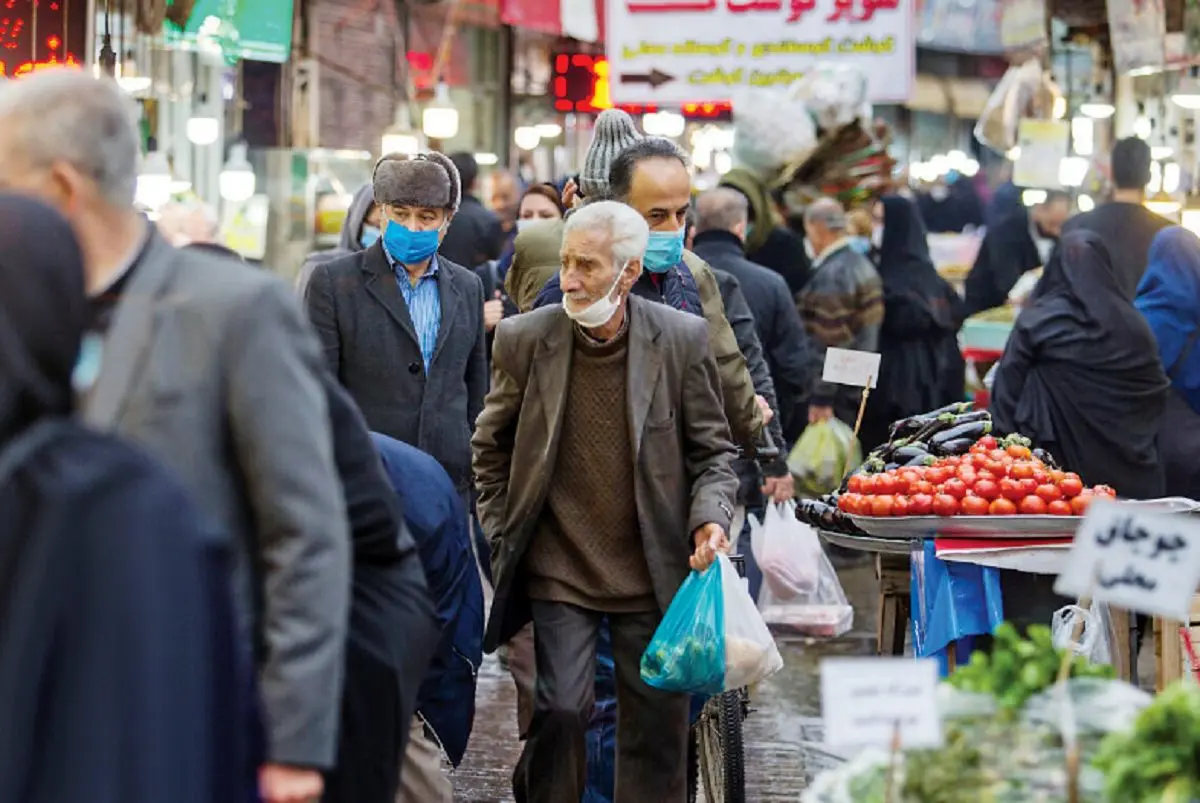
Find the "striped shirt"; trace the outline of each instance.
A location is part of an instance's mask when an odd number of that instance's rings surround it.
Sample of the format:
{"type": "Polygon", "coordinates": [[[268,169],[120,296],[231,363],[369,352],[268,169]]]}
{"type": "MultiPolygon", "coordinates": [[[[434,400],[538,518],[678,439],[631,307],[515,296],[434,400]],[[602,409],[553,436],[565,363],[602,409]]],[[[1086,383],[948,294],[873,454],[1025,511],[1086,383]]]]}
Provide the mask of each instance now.
{"type": "Polygon", "coordinates": [[[428,374],[433,357],[440,328],[441,307],[438,283],[439,266],[436,255],[431,258],[428,268],[414,285],[404,266],[393,261],[393,267],[401,293],[408,308],[414,329],[418,337],[426,374],[428,374]]]}

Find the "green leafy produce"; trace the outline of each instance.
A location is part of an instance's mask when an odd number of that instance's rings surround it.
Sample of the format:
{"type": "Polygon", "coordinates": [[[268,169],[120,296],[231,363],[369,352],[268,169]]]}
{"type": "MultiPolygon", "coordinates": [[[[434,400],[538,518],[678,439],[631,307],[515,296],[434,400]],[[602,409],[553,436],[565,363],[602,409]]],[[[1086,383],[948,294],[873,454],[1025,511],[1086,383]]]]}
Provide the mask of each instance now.
{"type": "MultiPolygon", "coordinates": [[[[1055,684],[1064,652],[1054,648],[1050,628],[1039,625],[1029,626],[1026,638],[1022,639],[1014,626],[1005,621],[993,633],[994,645],[990,654],[980,651],[973,653],[968,664],[957,669],[949,678],[949,684],[963,691],[990,695],[996,698],[1002,714],[1010,718],[1016,714],[1030,697],[1055,684]]],[[[1112,679],[1116,674],[1111,666],[1090,664],[1083,656],[1072,659],[1069,677],[1089,677],[1112,679]]]]}
{"type": "Polygon", "coordinates": [[[1109,734],[1102,743],[1092,763],[1106,774],[1106,793],[1111,803],[1187,803],[1200,797],[1200,690],[1188,681],[1180,681],[1165,689],[1137,717],[1132,730],[1109,734]]]}

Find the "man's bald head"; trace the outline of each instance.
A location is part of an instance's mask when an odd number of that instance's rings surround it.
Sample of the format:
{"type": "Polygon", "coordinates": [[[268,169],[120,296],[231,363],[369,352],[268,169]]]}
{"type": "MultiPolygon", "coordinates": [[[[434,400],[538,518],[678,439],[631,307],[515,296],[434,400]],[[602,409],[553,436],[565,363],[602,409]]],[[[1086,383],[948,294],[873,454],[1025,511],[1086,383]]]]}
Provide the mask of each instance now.
{"type": "Polygon", "coordinates": [[[706,192],[699,196],[696,206],[696,233],[700,234],[710,231],[723,231],[733,233],[743,239],[749,219],[749,203],[746,197],[740,192],[731,188],[721,187],[706,192]]]}

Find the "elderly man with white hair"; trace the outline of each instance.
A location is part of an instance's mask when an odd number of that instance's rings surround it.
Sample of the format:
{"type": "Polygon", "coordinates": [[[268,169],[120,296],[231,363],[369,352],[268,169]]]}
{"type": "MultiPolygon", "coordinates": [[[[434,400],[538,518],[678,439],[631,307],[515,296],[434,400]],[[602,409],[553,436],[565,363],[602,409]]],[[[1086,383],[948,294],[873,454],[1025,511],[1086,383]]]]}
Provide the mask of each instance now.
{"type": "Polygon", "coordinates": [[[884,312],[882,282],[874,265],[856,249],[848,228],[848,219],[843,207],[832,198],[821,198],[808,205],[804,215],[804,224],[807,241],[812,253],[812,271],[809,281],[797,298],[800,314],[810,338],[810,390],[808,417],[810,423],[836,417],[851,425],[855,422],[860,393],[852,387],[824,382],[822,378],[826,350],[831,347],[872,352],[879,350],[879,334],[884,312]]]}
{"type": "Polygon", "coordinates": [[[130,101],[113,82],[79,70],[55,69],[0,84],[0,189],[36,196],[59,210],[71,223],[84,255],[86,287],[92,301],[92,332],[103,344],[98,378],[86,394],[83,411],[89,424],[127,437],[175,471],[216,530],[232,538],[234,591],[245,634],[256,645],[268,755],[259,775],[261,795],[268,803],[302,803],[320,798],[324,786],[320,770],[335,764],[350,587],[350,548],[345,504],[335,466],[319,343],[288,287],[265,271],[254,271],[227,260],[173,248],[134,207],[139,141],[130,101]]]}
{"type": "Polygon", "coordinates": [[[610,623],[618,689],[617,798],[681,803],[685,798],[689,697],[653,689],[640,680],[640,657],[689,568],[706,568],[727,545],[738,482],[731,467],[734,453],[704,319],[629,294],[641,272],[649,231],[641,214],[618,202],[598,202],[577,210],[566,222],[561,254],[563,303],[501,321],[495,341],[492,384],[472,442],[480,521],[492,541],[496,591],[484,647],[491,652],[530,620],[534,622],[538,671],[534,719],[514,779],[518,799],[539,802],[580,800],[584,792],[586,759],[585,737],[592,709],[597,634],[604,616],[610,623]]]}

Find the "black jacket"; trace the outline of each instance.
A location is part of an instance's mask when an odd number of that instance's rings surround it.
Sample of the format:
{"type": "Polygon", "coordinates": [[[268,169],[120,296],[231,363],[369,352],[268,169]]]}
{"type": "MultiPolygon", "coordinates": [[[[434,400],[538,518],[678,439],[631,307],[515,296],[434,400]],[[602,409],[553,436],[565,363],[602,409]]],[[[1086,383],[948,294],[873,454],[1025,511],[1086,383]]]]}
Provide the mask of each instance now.
{"type": "Polygon", "coordinates": [[[474,268],[490,260],[498,259],[503,249],[505,238],[500,221],[493,213],[486,209],[474,195],[464,195],[459,209],[452,219],[449,229],[439,249],[439,254],[452,261],[468,268],[474,268]]]}
{"type": "Polygon", "coordinates": [[[806,333],[786,282],[779,274],[751,261],[744,256],[742,243],[734,234],[721,231],[698,233],[692,250],[711,266],[736,278],[753,315],[757,332],[774,385],[784,438],[789,443],[794,443],[804,428],[806,420],[806,393],[810,378],[808,374],[808,342],[806,333]]]}
{"type": "Polygon", "coordinates": [[[965,282],[965,316],[970,316],[986,310],[1002,306],[1007,302],[1008,294],[1026,271],[1039,267],[1042,261],[1031,233],[1028,214],[1023,207],[987,230],[974,264],[965,282]]]}

